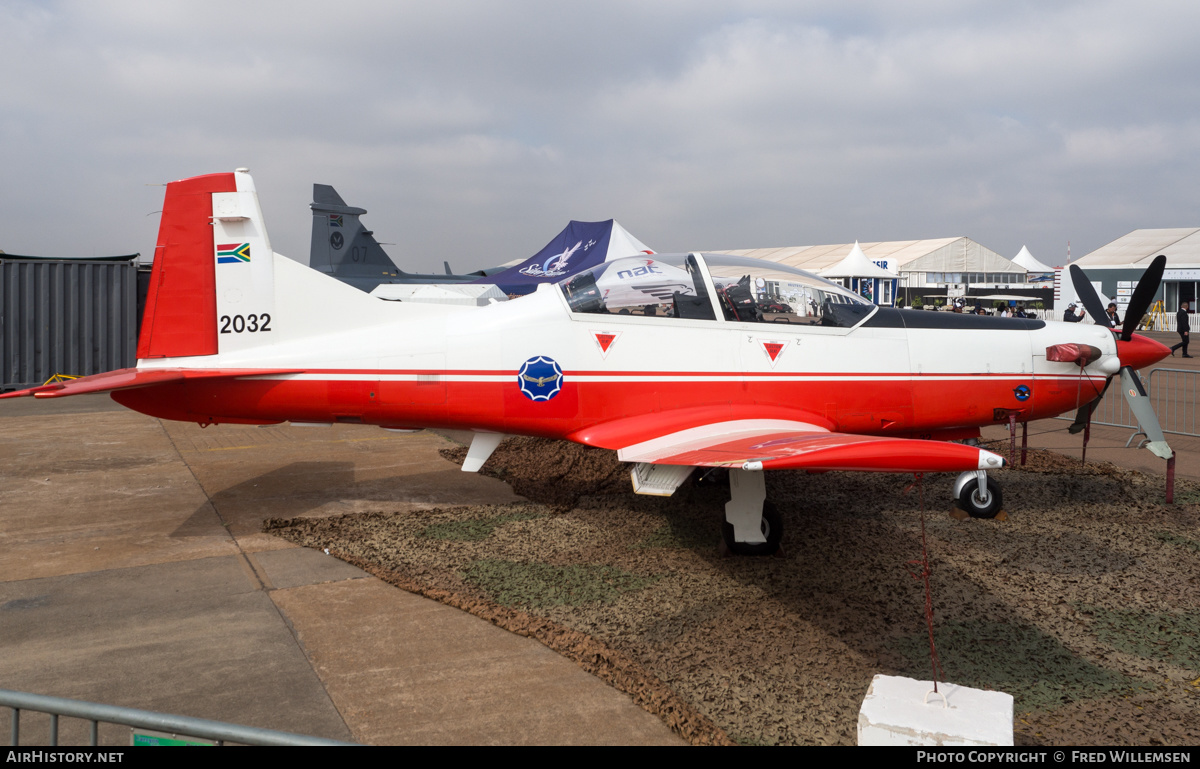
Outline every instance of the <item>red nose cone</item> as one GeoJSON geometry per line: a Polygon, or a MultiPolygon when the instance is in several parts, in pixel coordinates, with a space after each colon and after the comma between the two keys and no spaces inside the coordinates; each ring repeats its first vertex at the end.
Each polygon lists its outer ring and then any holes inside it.
{"type": "Polygon", "coordinates": [[[1123,341],[1117,338],[1117,346],[1118,356],[1122,366],[1130,366],[1136,370],[1153,364],[1169,356],[1171,352],[1170,348],[1150,338],[1134,333],[1129,341],[1123,341]]]}

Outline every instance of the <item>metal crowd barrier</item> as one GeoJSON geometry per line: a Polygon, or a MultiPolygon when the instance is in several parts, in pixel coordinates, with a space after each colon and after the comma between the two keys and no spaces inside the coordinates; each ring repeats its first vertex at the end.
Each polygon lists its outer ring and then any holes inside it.
{"type": "MultiPolygon", "coordinates": [[[[1119,427],[1125,427],[1136,430],[1140,428],[1129,407],[1128,402],[1122,392],[1119,372],[1102,399],[1096,405],[1092,413],[1091,420],[1092,424],[1119,427]]],[[[1143,385],[1149,394],[1149,386],[1145,377],[1141,377],[1143,385]]],[[[1064,417],[1073,420],[1074,414],[1064,417]]],[[[1163,425],[1165,431],[1167,425],[1163,425]]]]}
{"type": "Polygon", "coordinates": [[[356,744],[310,736],[264,729],[210,720],[15,691],[0,689],[0,706],[12,709],[10,746],[19,746],[20,718],[21,710],[50,714],[50,746],[58,746],[59,716],[79,718],[90,722],[90,746],[97,747],[99,722],[109,723],[210,740],[223,744],[227,742],[260,746],[343,746],[356,744]]]}
{"type": "Polygon", "coordinates": [[[1200,385],[1200,371],[1193,370],[1160,368],[1150,371],[1148,392],[1164,432],[1190,436],[1198,436],[1196,411],[1200,406],[1197,401],[1197,392],[1200,385]]]}
{"type": "MultiPolygon", "coordinates": [[[[1161,315],[1165,327],[1160,330],[1177,332],[1177,312],[1168,312],[1161,315]]],[[[1194,313],[1189,313],[1189,326],[1194,329],[1200,323],[1200,314],[1194,313]]]]}
{"type": "MultiPolygon", "coordinates": [[[[1200,370],[1158,368],[1150,371],[1148,378],[1143,376],[1142,380],[1164,433],[1198,437],[1197,410],[1200,406],[1197,399],[1200,389],[1200,370]]],[[[1120,381],[1118,377],[1092,412],[1091,422],[1098,425],[1141,430],[1120,389],[1120,381]]],[[[1073,421],[1074,413],[1057,418],[1073,421]]]]}

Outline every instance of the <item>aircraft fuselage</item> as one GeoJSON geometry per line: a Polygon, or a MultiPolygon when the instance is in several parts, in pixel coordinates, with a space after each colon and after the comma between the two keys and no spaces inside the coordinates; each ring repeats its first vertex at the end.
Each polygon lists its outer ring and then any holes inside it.
{"type": "MultiPolygon", "coordinates": [[[[1109,330],[1096,326],[881,309],[854,329],[813,325],[574,313],[553,287],[521,299],[480,308],[436,307],[390,303],[391,319],[364,328],[274,345],[266,362],[259,347],[205,357],[204,366],[228,370],[270,367],[303,371],[216,381],[193,380],[118,392],[112,396],[124,405],[159,417],[204,423],[355,422],[398,428],[444,427],[565,438],[603,447],[691,422],[699,409],[709,421],[748,414],[808,422],[841,432],[921,438],[963,438],[982,425],[1058,415],[1097,397],[1115,363],[1116,345],[1109,330]],[[1087,367],[1046,361],[1046,347],[1071,341],[1101,348],[1102,358],[1087,367]],[[536,360],[539,373],[522,384],[522,366],[536,360]]],[[[279,300],[273,323],[277,329],[289,323],[289,307],[279,300]]]]}

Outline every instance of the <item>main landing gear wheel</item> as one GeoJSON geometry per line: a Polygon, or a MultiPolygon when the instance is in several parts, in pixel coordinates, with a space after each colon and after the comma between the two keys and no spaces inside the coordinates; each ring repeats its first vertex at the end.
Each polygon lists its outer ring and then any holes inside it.
{"type": "Polygon", "coordinates": [[[990,478],[986,478],[986,501],[980,489],[979,479],[973,478],[964,484],[955,502],[957,506],[973,518],[984,519],[993,519],[1001,511],[1002,497],[999,486],[990,478]]]}
{"type": "Polygon", "coordinates": [[[727,522],[723,523],[722,531],[724,542],[728,550],[734,554],[754,556],[763,555],[774,555],[779,549],[783,532],[783,525],[781,516],[773,503],[767,501],[763,502],[761,531],[767,542],[753,544],[735,541],[733,525],[727,522]]]}

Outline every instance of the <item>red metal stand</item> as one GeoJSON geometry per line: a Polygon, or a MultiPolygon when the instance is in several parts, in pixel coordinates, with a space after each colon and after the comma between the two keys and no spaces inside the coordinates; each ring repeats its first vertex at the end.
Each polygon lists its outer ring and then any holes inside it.
{"type": "Polygon", "coordinates": [[[909,561],[907,565],[921,567],[919,572],[909,569],[910,575],[915,579],[923,581],[925,592],[925,615],[928,631],[934,692],[938,692],[938,681],[944,677],[935,643],[933,623],[932,597],[930,583],[931,568],[929,563],[925,525],[925,511],[923,493],[923,474],[917,473],[914,478],[919,491],[921,515],[921,529],[922,559],[918,561],[909,561]]]}
{"type": "Polygon", "coordinates": [[[1083,445],[1081,460],[1081,464],[1086,464],[1086,450],[1090,435],[1091,414],[1089,409],[1089,412],[1086,418],[1084,430],[1083,445]]]}

